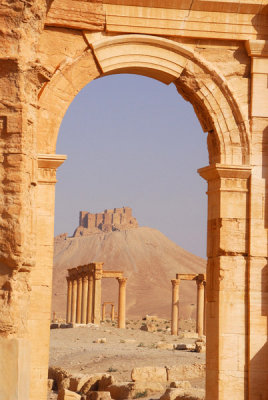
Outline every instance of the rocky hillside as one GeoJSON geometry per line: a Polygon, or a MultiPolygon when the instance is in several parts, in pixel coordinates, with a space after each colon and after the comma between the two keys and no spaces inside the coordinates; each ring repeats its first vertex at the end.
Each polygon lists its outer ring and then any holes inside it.
{"type": "MultiPolygon", "coordinates": [[[[204,273],[206,261],[186,251],[177,245],[157,230],[146,227],[140,227],[132,229],[94,233],[90,235],[69,238],[65,235],[55,238],[53,296],[52,310],[59,316],[65,317],[66,297],[66,269],[91,262],[104,261],[104,269],[123,270],[128,279],[127,288],[127,318],[133,318],[140,317],[146,314],[151,314],[170,319],[171,301],[171,284],[170,280],[175,278],[175,273],[204,273]]],[[[194,305],[196,301],[196,286],[194,282],[182,282],[180,291],[181,305],[180,314],[185,317],[194,316],[194,305]]],[[[118,288],[118,282],[112,279],[103,279],[103,301],[112,301],[117,302],[118,288]]]]}

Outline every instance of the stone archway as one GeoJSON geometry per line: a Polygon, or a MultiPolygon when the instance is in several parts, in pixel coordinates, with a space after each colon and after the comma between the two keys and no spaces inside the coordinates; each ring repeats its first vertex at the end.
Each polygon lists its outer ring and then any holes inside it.
{"type": "Polygon", "coordinates": [[[24,5],[18,0],[2,4],[0,15],[3,28],[1,33],[0,106],[1,207],[0,234],[0,395],[8,400],[45,400],[46,396],[53,243],[54,206],[54,186],[56,182],[56,169],[65,160],[64,156],[55,155],[57,132],[64,114],[76,93],[89,82],[105,74],[127,72],[138,73],[175,84],[183,97],[192,103],[204,130],[208,132],[209,166],[198,171],[208,182],[208,193],[207,350],[207,400],[259,400],[268,396],[267,260],[268,256],[267,235],[267,203],[268,153],[267,146],[268,106],[267,83],[268,57],[267,5],[262,0],[206,1],[167,1],[164,8],[160,0],[154,3],[143,0],[53,0],[37,0],[24,5]]]}

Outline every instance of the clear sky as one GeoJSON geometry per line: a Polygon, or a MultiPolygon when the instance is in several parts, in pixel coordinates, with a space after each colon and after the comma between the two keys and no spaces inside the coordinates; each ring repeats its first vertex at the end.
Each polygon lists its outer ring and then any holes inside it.
{"type": "Polygon", "coordinates": [[[208,165],[208,156],[206,142],[206,134],[202,130],[191,104],[187,102],[178,94],[174,85],[167,86],[153,79],[134,75],[114,75],[95,80],[87,85],[76,97],[70,106],[62,122],[58,139],[57,154],[67,154],[68,159],[57,171],[55,229],[55,234],[68,232],[70,236],[78,225],[79,211],[100,212],[107,208],[130,206],[140,225],[158,229],[179,245],[197,255],[206,257],[206,221],[207,209],[206,182],[195,172],[199,168],[208,165]]]}

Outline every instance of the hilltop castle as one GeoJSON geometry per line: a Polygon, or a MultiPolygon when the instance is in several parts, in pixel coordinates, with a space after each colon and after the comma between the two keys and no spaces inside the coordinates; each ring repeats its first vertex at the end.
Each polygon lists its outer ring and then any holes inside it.
{"type": "Polygon", "coordinates": [[[92,234],[92,233],[107,232],[124,230],[138,227],[138,223],[136,219],[132,216],[132,209],[129,207],[123,207],[121,208],[107,209],[103,212],[94,214],[86,211],[80,211],[79,218],[79,227],[75,231],[73,237],[81,236],[86,236],[92,234]]]}

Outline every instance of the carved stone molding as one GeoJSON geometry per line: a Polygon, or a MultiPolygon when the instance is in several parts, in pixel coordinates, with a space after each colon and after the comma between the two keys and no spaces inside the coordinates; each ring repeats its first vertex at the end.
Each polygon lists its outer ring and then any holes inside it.
{"type": "Polygon", "coordinates": [[[38,178],[37,176],[38,183],[47,184],[54,184],[57,182],[56,177],[56,172],[58,167],[63,164],[63,162],[67,159],[67,155],[45,154],[39,154],[38,157],[38,178]]]}

